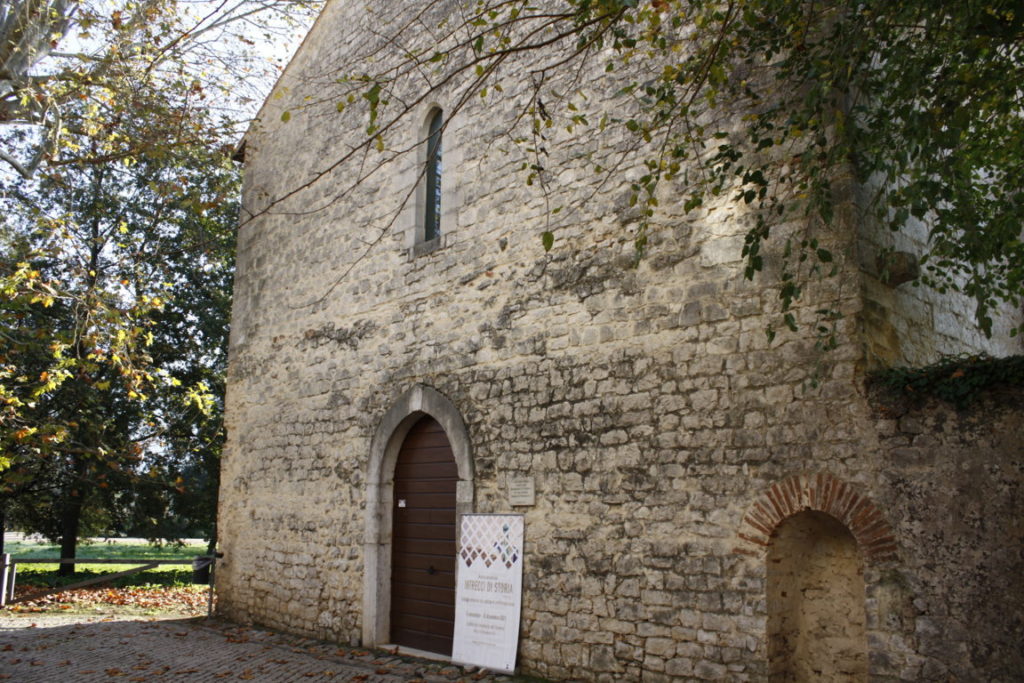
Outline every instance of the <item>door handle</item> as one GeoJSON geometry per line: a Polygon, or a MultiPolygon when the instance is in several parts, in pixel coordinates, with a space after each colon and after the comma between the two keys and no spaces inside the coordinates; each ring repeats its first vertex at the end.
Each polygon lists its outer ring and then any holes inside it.
{"type": "Polygon", "coordinates": [[[431,565],[427,570],[428,574],[432,575],[436,573],[436,571],[435,567],[431,565]]]}

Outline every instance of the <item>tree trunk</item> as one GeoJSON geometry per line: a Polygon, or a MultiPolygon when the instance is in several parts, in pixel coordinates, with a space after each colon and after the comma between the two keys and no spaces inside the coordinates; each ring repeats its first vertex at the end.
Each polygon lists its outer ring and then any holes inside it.
{"type": "MultiPolygon", "coordinates": [[[[61,521],[61,536],[60,541],[62,558],[75,558],[76,554],[82,510],[85,496],[84,483],[85,463],[77,457],[74,466],[74,477],[70,485],[65,491],[61,521]]],[[[71,576],[75,570],[75,564],[60,564],[58,571],[58,576],[71,576]]]]}
{"type": "MultiPolygon", "coordinates": [[[[65,501],[62,517],[61,558],[75,558],[76,556],[79,526],[82,506],[81,494],[69,494],[69,499],[65,501]]],[[[75,570],[75,564],[61,564],[58,570],[58,576],[71,576],[75,570]]]]}
{"type": "Polygon", "coordinates": [[[4,555],[4,536],[6,532],[6,507],[7,505],[6,500],[0,500],[0,555],[4,555]]]}
{"type": "MultiPolygon", "coordinates": [[[[84,457],[73,455],[72,479],[63,492],[63,505],[60,522],[61,526],[60,546],[62,558],[71,559],[75,558],[87,483],[85,477],[87,469],[84,457]]],[[[101,213],[93,212],[89,227],[91,238],[89,242],[90,257],[88,274],[86,278],[86,290],[90,296],[94,293],[100,272],[100,257],[103,241],[101,237],[101,213]]],[[[92,169],[92,181],[91,206],[95,207],[100,196],[105,169],[101,164],[92,169]]],[[[80,443],[88,447],[103,442],[93,430],[97,425],[87,425],[79,428],[78,434],[80,443]]],[[[60,564],[57,576],[69,576],[74,574],[75,564],[60,564]]],[[[76,314],[76,330],[84,330],[87,324],[80,309],[76,314]]],[[[76,344],[76,355],[83,358],[87,352],[82,346],[81,337],[76,344]]],[[[88,390],[82,398],[88,403],[88,390]]]]}

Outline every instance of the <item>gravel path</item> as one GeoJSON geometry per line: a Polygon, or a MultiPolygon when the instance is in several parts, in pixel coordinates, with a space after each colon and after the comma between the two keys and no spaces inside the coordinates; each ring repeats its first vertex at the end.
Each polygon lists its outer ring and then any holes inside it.
{"type": "Polygon", "coordinates": [[[34,682],[77,681],[227,681],[242,680],[275,682],[316,681],[380,682],[415,681],[438,683],[485,681],[510,682],[516,678],[470,671],[454,665],[353,648],[341,648],[337,645],[219,621],[176,617],[125,619],[109,617],[30,614],[11,615],[0,611],[0,681],[34,682]]]}

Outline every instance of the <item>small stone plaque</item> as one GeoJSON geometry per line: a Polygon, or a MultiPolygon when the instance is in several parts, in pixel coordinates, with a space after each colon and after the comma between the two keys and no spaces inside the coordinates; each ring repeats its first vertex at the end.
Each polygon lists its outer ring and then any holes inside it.
{"type": "Polygon", "coordinates": [[[535,505],[535,492],[534,481],[532,477],[509,477],[508,484],[509,501],[511,506],[531,506],[535,505]]]}

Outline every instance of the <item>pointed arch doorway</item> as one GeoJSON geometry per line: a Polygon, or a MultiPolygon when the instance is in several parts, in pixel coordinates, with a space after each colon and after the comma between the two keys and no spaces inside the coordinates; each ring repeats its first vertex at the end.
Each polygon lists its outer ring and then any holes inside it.
{"type": "MultiPolygon", "coordinates": [[[[429,386],[417,385],[405,392],[382,418],[371,442],[366,484],[366,529],[364,545],[363,626],[362,644],[366,646],[393,644],[450,654],[450,640],[417,645],[400,642],[404,633],[421,629],[408,629],[402,608],[392,608],[395,601],[411,591],[423,596],[406,578],[419,569],[419,581],[441,581],[442,565],[431,561],[431,555],[449,553],[454,582],[456,535],[453,540],[409,536],[403,525],[409,511],[422,504],[412,499],[411,490],[424,486],[415,479],[424,473],[424,466],[407,464],[403,452],[409,440],[411,449],[422,438],[438,442],[441,434],[447,441],[450,455],[441,460],[454,462],[456,479],[452,482],[450,464],[443,467],[427,466],[445,482],[444,506],[450,506],[452,483],[454,487],[454,514],[446,507],[431,507],[443,501],[436,497],[426,501],[420,509],[429,511],[425,518],[444,519],[450,534],[456,533],[459,515],[472,512],[474,499],[473,466],[468,433],[460,413],[450,400],[429,386]]],[[[427,535],[440,532],[429,523],[416,529],[427,535]]],[[[454,595],[452,591],[451,614],[454,621],[454,595]]],[[[434,598],[441,597],[437,591],[430,591],[434,598]]],[[[431,457],[439,457],[439,449],[431,457]]]]}
{"type": "Polygon", "coordinates": [[[432,417],[427,415],[420,418],[408,432],[399,451],[394,477],[394,502],[392,534],[390,641],[395,644],[447,655],[451,654],[454,625],[455,597],[456,515],[458,472],[450,444],[442,426],[432,417]]]}

